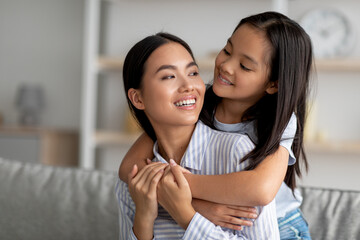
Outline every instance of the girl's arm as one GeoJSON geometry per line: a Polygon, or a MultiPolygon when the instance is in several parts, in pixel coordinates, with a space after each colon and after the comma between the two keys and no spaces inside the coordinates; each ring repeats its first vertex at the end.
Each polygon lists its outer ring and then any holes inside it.
{"type": "Polygon", "coordinates": [[[147,158],[152,159],[154,155],[153,154],[152,150],[154,142],[152,140],[146,133],[143,133],[135,142],[129,150],[125,156],[122,161],[118,172],[119,176],[122,181],[127,182],[128,180],[127,176],[131,171],[135,163],[138,166],[139,170],[146,166],[146,160],[147,158]]]}
{"type": "Polygon", "coordinates": [[[289,155],[289,153],[286,148],[280,146],[275,153],[266,157],[254,170],[236,172],[222,175],[206,175],[184,174],[190,185],[193,198],[203,199],[209,201],[218,203],[242,206],[263,206],[269,204],[275,197],[284,179],[287,170],[289,155]]]}
{"type": "MultiPolygon", "coordinates": [[[[288,164],[289,154],[286,148],[280,146],[275,153],[265,158],[255,169],[248,171],[244,171],[221,175],[207,175],[185,174],[191,189],[193,198],[196,198],[218,203],[242,206],[253,206],[266,205],[273,200],[277,193],[285,176],[288,164]]],[[[135,163],[140,169],[146,166],[146,158],[153,159],[153,154],[152,152],[153,142],[144,132],[132,146],[124,158],[119,169],[119,178],[127,183],[127,176],[135,163]]]]}

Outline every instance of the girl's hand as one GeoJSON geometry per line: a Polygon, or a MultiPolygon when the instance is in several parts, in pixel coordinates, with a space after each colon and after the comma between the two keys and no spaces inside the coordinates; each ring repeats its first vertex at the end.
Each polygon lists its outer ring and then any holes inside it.
{"type": "Polygon", "coordinates": [[[196,213],[191,204],[192,198],[191,191],[187,181],[184,176],[181,167],[172,160],[170,160],[170,166],[166,169],[164,174],[158,185],[158,201],[168,212],[179,225],[185,229],[186,229],[194,215],[196,213]]]}
{"type": "Polygon", "coordinates": [[[251,220],[240,219],[240,218],[256,219],[257,215],[256,208],[252,207],[245,207],[228,205],[220,204],[198,199],[193,199],[192,204],[195,210],[212,222],[216,225],[227,228],[235,230],[242,230],[242,226],[252,226],[253,224],[251,220]]]}
{"type": "Polygon", "coordinates": [[[168,164],[158,163],[153,164],[143,167],[139,172],[136,164],[131,171],[128,176],[128,185],[130,194],[136,206],[135,218],[140,216],[144,223],[153,224],[157,216],[158,212],[158,208],[157,195],[156,191],[158,183],[162,176],[165,168],[168,164]]]}

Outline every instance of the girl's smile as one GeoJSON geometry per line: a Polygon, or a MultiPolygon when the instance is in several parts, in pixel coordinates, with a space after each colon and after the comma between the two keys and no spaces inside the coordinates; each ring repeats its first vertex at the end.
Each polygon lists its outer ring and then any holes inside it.
{"type": "Polygon", "coordinates": [[[226,79],[226,77],[221,75],[220,73],[217,78],[217,79],[220,84],[227,85],[233,85],[233,83],[226,79]]]}

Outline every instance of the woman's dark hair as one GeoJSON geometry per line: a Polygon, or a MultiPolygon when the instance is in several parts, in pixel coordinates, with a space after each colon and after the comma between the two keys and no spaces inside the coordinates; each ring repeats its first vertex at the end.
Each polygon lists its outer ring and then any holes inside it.
{"type": "Polygon", "coordinates": [[[156,140],[156,136],[153,128],[151,124],[144,111],[138,109],[133,105],[128,97],[128,91],[130,88],[139,89],[142,87],[142,83],[143,75],[145,71],[145,64],[148,59],[153,52],[161,46],[168,43],[173,42],[181,44],[189,53],[194,60],[195,61],[192,51],[188,44],[184,41],[178,37],[168,33],[161,32],[147,37],[143,39],[137,43],[131,48],[127,54],[124,62],[123,71],[123,78],[125,94],[127,97],[127,101],[132,114],[139,124],[151,139],[154,141],[156,140]]]}
{"type": "MultiPolygon", "coordinates": [[[[270,52],[265,59],[269,67],[269,81],[276,83],[278,87],[278,92],[272,95],[267,94],[263,97],[255,104],[245,111],[241,121],[255,121],[258,138],[258,142],[254,150],[245,156],[242,160],[251,159],[250,164],[247,168],[247,171],[253,169],[267,156],[273,153],[278,149],[282,135],[294,111],[297,119],[297,128],[294,140],[292,146],[292,150],[297,160],[295,164],[288,167],[285,179],[286,184],[293,190],[296,186],[296,175],[301,176],[300,160],[301,158],[307,172],[308,167],[308,162],[304,151],[303,140],[304,127],[306,111],[306,106],[309,90],[309,84],[313,58],[311,42],[310,38],[299,24],[285,16],[276,12],[266,12],[254,15],[242,19],[235,29],[234,32],[242,25],[246,24],[252,27],[264,35],[270,44],[270,52]]],[[[221,98],[215,95],[210,85],[207,90],[205,96],[205,103],[200,118],[204,123],[214,128],[214,111],[221,98]]]]}

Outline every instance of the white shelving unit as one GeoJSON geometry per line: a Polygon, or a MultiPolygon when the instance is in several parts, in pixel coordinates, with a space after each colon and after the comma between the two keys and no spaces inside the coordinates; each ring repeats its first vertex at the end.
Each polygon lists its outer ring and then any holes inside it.
{"type": "MultiPolygon", "coordinates": [[[[100,72],[115,71],[121,71],[123,64],[123,58],[114,58],[99,55],[99,40],[100,26],[101,0],[85,0],[85,29],[84,62],[82,104],[81,154],[80,167],[90,169],[95,168],[96,164],[95,159],[95,154],[96,148],[111,146],[120,146],[129,145],[136,140],[139,134],[132,134],[121,132],[116,132],[96,129],[96,123],[97,113],[96,113],[98,98],[97,93],[99,74],[100,72]]],[[[327,71],[360,72],[360,59],[350,59],[319,60],[315,61],[317,71],[327,71]]],[[[307,145],[310,151],[326,151],[360,153],[360,142],[353,142],[344,144],[330,143],[311,143],[310,141],[307,145]]],[[[272,0],[272,9],[286,14],[288,7],[288,0],[272,0]]],[[[212,70],[214,65],[214,59],[207,58],[205,59],[198,59],[198,63],[201,69],[212,70]]]]}
{"type": "Polygon", "coordinates": [[[84,62],[82,102],[82,118],[81,141],[80,166],[84,168],[91,169],[95,167],[95,149],[96,145],[94,135],[96,123],[95,122],[96,118],[97,88],[98,68],[97,66],[99,39],[100,14],[101,0],[85,0],[85,37],[83,62],[84,62]]]}

